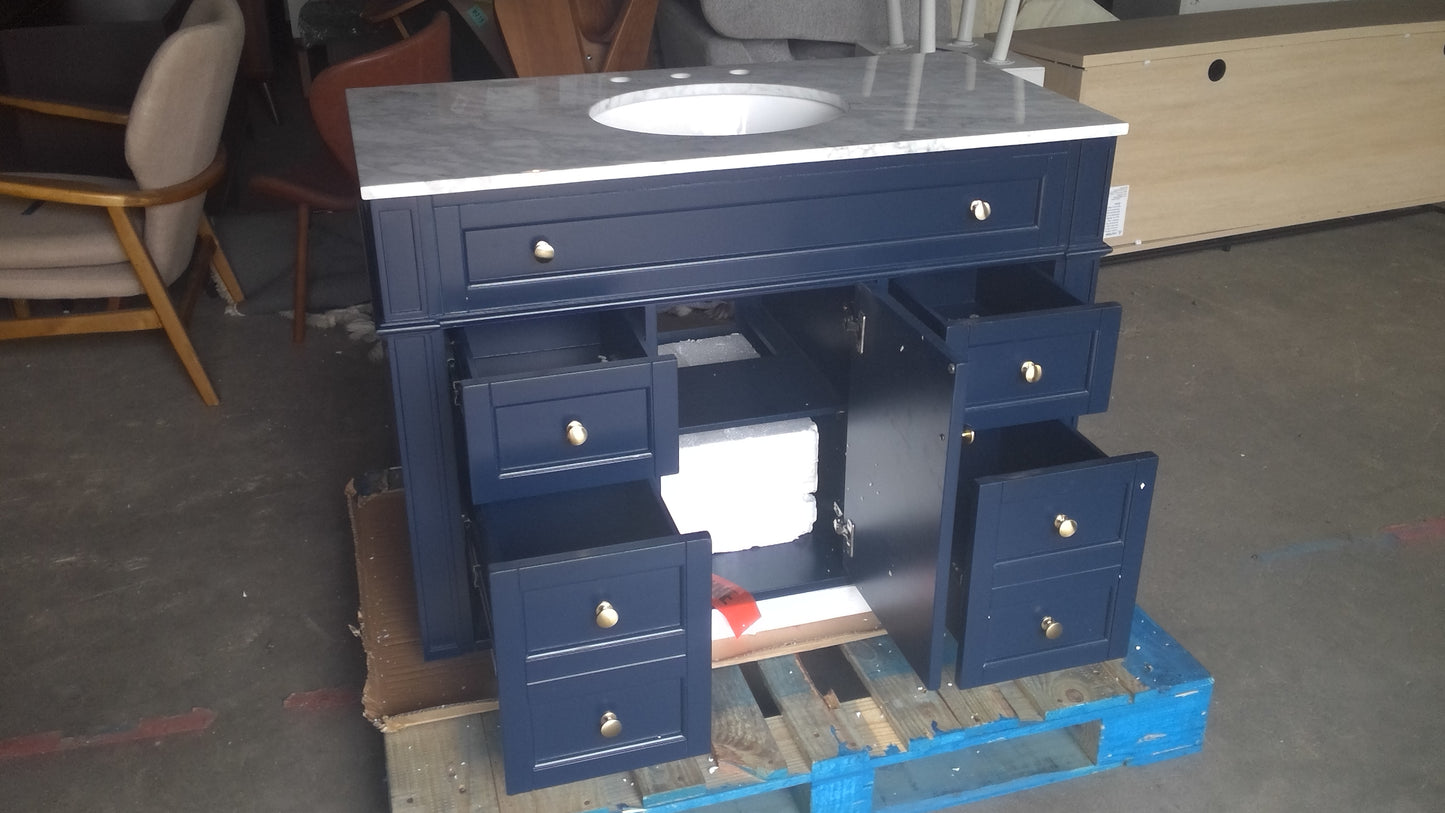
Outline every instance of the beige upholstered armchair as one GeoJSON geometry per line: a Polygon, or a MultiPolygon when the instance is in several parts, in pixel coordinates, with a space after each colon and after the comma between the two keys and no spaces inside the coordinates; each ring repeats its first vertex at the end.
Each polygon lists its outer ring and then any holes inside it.
{"type": "Polygon", "coordinates": [[[162,43],[149,64],[128,115],[1,96],[0,103],[34,112],[125,125],[125,157],[134,178],[118,179],[70,175],[0,174],[0,299],[10,299],[14,318],[0,318],[0,340],[65,334],[160,329],[165,332],[205,403],[219,403],[167,290],[198,256],[214,266],[226,289],[235,300],[242,296],[202,211],[206,190],[220,180],[225,165],[219,142],[244,37],[244,22],[235,0],[194,0],[177,30],[162,43]],[[32,312],[31,303],[41,300],[94,300],[109,300],[106,309],[79,313],[32,312]],[[122,308],[123,300],[134,297],[139,304],[122,308]]]}

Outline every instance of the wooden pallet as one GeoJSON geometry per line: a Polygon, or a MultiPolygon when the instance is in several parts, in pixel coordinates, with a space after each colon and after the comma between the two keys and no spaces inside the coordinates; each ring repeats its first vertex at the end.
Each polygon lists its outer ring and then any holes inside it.
{"type": "Polygon", "coordinates": [[[854,673],[846,682],[867,692],[850,700],[818,687],[840,683],[808,670],[808,658],[790,654],[758,662],[756,668],[731,666],[713,670],[712,750],[710,755],[512,796],[503,790],[500,732],[495,711],[411,726],[385,735],[393,811],[480,811],[543,813],[634,810],[853,813],[933,810],[1129,764],[1142,764],[1196,752],[1201,749],[1213,680],[1194,658],[1141,611],[1135,611],[1129,655],[1121,660],[962,691],[947,681],[938,692],[925,691],[888,636],[837,646],[854,673]]]}

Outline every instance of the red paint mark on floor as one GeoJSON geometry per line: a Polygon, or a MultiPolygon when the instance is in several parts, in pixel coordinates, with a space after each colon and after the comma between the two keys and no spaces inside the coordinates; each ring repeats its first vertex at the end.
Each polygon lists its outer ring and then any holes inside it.
{"type": "Polygon", "coordinates": [[[0,740],[0,760],[27,757],[78,749],[144,741],[160,740],[173,735],[199,732],[208,729],[217,717],[215,711],[203,708],[193,708],[190,712],[178,715],[142,719],[133,727],[99,734],[67,737],[55,731],[0,740]]]}
{"type": "Polygon", "coordinates": [[[319,711],[345,708],[356,709],[361,705],[361,692],[352,688],[329,688],[302,692],[291,693],[283,703],[283,709],[300,711],[319,711]]]}
{"type": "Polygon", "coordinates": [[[1382,533],[1392,536],[1400,543],[1405,544],[1439,541],[1445,540],[1445,517],[1437,517],[1421,521],[1388,526],[1382,529],[1382,533]]]}

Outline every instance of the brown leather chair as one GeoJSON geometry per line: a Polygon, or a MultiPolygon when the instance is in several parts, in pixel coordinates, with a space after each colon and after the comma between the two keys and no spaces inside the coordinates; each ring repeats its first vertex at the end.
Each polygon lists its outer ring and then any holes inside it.
{"type": "Polygon", "coordinates": [[[303,342],[305,333],[309,225],[311,210],[333,211],[355,209],[359,203],[359,185],[345,97],[346,90],[352,88],[442,82],[451,81],[449,17],[439,12],[424,29],[398,43],[332,66],[318,74],[312,84],[309,105],[315,126],[327,149],[319,158],[280,175],[255,176],[250,182],[251,191],[295,204],[297,213],[297,232],[295,261],[293,342],[303,342]]]}
{"type": "Polygon", "coordinates": [[[10,299],[15,318],[0,320],[0,339],[29,338],[62,334],[163,329],[205,403],[219,403],[167,290],[198,256],[213,262],[225,289],[237,300],[242,296],[221,255],[215,253],[214,236],[203,212],[205,193],[224,173],[224,158],[218,147],[244,37],[244,23],[235,0],[194,0],[176,32],[165,39],[150,61],[128,114],[14,97],[0,97],[0,103],[32,112],[125,126],[125,157],[134,179],[72,175],[0,174],[0,299],[10,299]],[[38,300],[108,300],[109,310],[32,316],[30,304],[38,300]],[[143,298],[139,306],[121,308],[125,298],[143,298]]]}

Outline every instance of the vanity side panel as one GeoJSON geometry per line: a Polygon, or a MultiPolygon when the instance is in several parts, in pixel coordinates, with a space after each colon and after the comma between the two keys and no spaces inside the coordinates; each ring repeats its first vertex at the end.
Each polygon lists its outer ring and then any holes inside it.
{"type": "Polygon", "coordinates": [[[451,390],[444,333],[438,329],[387,334],[385,338],[391,373],[400,455],[407,493],[408,527],[418,602],[421,644],[427,659],[460,654],[475,648],[477,638],[460,494],[455,432],[451,416],[451,390]]]}

